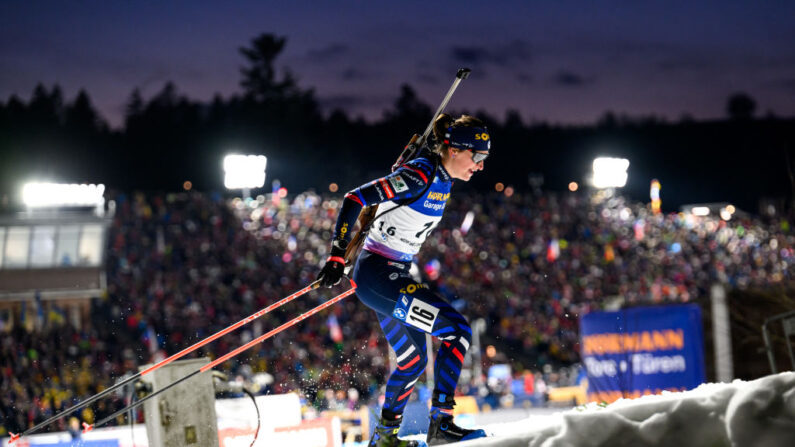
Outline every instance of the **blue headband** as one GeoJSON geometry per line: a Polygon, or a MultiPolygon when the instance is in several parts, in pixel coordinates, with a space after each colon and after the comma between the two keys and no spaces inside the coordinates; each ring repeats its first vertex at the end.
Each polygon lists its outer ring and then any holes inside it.
{"type": "Polygon", "coordinates": [[[472,127],[467,126],[463,127],[448,127],[444,137],[443,143],[457,149],[468,150],[475,152],[488,152],[490,148],[490,136],[486,127],[472,127]]]}

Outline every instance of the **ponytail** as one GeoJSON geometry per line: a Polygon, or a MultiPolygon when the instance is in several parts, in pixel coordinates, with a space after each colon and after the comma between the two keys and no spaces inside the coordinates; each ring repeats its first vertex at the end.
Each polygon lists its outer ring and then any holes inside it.
{"type": "Polygon", "coordinates": [[[450,126],[454,124],[454,119],[449,115],[442,113],[437,118],[434,123],[433,129],[433,133],[436,141],[436,144],[433,151],[440,155],[442,155],[445,145],[443,144],[444,136],[450,126]]]}

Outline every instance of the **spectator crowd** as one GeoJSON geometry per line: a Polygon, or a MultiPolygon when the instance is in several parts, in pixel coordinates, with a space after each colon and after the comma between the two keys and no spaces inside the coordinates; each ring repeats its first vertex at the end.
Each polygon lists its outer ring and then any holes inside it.
{"type": "MultiPolygon", "coordinates": [[[[714,282],[730,288],[761,288],[792,284],[795,238],[787,220],[772,222],[750,217],[730,219],[651,213],[645,205],[614,197],[597,200],[587,194],[489,194],[452,197],[441,224],[433,231],[416,261],[425,280],[473,321],[481,318],[486,321],[484,338],[508,359],[528,370],[547,370],[543,377],[553,377],[547,365],[568,366],[578,362],[578,317],[616,300],[627,304],[688,302],[707,295],[714,282]]],[[[115,195],[116,211],[110,226],[106,257],[108,293],[91,301],[91,318],[78,328],[63,320],[34,331],[5,320],[0,348],[0,430],[18,432],[102,390],[147,363],[156,362],[232,324],[312,282],[326,256],[340,200],[308,193],[286,198],[276,195],[245,200],[226,200],[218,195],[187,192],[162,195],[115,195]]],[[[255,384],[259,393],[298,391],[311,406],[318,409],[350,407],[375,400],[389,370],[388,348],[370,310],[352,297],[227,362],[223,367],[230,375],[255,384]],[[267,374],[268,381],[253,380],[259,374],[267,374]]],[[[317,290],[297,299],[190,355],[218,357],[311,308],[339,291],[317,290]]],[[[75,416],[90,422],[123,407],[136,397],[131,389],[124,389],[75,416]]],[[[501,354],[483,357],[484,366],[501,361],[501,354]]]]}

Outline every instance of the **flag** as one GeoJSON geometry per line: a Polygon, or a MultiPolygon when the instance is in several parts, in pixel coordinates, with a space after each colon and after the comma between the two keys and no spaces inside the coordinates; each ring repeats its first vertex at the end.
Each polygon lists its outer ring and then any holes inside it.
{"type": "Polygon", "coordinates": [[[560,247],[558,239],[553,239],[548,243],[547,256],[546,255],[548,262],[553,262],[559,257],[560,253],[560,247]]]}
{"type": "Polygon", "coordinates": [[[142,335],[142,338],[144,342],[149,349],[150,354],[154,354],[157,350],[158,346],[158,342],[156,333],[151,325],[146,324],[146,327],[142,335]]]}
{"type": "Polygon", "coordinates": [[[605,248],[604,253],[604,257],[605,261],[610,262],[614,261],[615,257],[615,253],[612,244],[608,244],[605,248]]]}
{"type": "Polygon", "coordinates": [[[22,301],[21,305],[20,322],[21,326],[24,328],[28,327],[27,326],[27,301],[22,301]]]}
{"type": "Polygon", "coordinates": [[[38,291],[35,293],[36,309],[36,327],[40,328],[44,326],[45,318],[44,308],[40,293],[38,291]]]}
{"type": "Polygon", "coordinates": [[[335,343],[340,343],[343,339],[343,334],[341,328],[335,315],[331,314],[327,320],[327,325],[329,329],[329,334],[331,338],[335,343]]]}
{"type": "Polygon", "coordinates": [[[60,325],[64,324],[66,320],[66,316],[65,311],[61,308],[55,305],[50,308],[48,315],[48,321],[60,326],[60,325]]]}

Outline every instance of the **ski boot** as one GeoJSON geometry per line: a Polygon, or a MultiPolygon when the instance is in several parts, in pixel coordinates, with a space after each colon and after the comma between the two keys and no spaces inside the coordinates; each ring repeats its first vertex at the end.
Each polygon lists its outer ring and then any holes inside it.
{"type": "Polygon", "coordinates": [[[419,442],[411,440],[400,440],[397,436],[401,421],[401,419],[392,420],[382,417],[375,429],[369,442],[368,447],[418,447],[420,446],[419,442]]]}
{"type": "Polygon", "coordinates": [[[453,407],[455,403],[454,399],[450,396],[433,391],[432,407],[430,413],[430,421],[426,441],[429,446],[445,444],[486,437],[485,431],[481,429],[474,430],[462,428],[456,425],[453,420],[453,407]]]}

